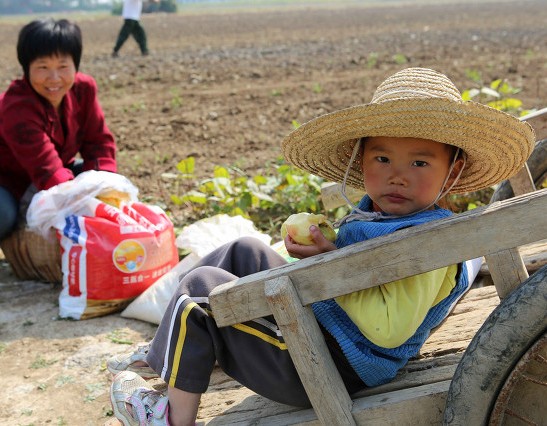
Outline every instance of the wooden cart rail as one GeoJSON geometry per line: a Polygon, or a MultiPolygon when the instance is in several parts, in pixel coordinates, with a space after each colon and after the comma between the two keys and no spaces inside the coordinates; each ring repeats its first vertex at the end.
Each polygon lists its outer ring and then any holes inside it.
{"type": "MultiPolygon", "coordinates": [[[[407,389],[401,389],[378,396],[367,396],[351,400],[333,364],[309,305],[315,301],[328,299],[485,255],[491,270],[497,270],[501,266],[505,272],[492,274],[500,297],[528,277],[517,247],[547,238],[547,189],[495,203],[449,218],[414,227],[280,267],[241,278],[218,287],[210,296],[210,303],[218,326],[226,326],[273,314],[280,328],[315,411],[298,418],[300,422],[312,421],[316,414],[322,424],[352,425],[365,420],[371,422],[389,419],[389,424],[412,424],[411,417],[433,424],[442,422],[443,407],[450,380],[448,371],[447,379],[407,389]]],[[[278,418],[280,424],[294,423],[294,412],[278,418]]]]}

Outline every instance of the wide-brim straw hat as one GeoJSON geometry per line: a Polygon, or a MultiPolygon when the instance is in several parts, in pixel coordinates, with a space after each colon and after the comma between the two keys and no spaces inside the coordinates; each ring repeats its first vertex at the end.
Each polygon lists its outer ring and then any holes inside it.
{"type": "MultiPolygon", "coordinates": [[[[332,181],[342,182],[355,144],[360,138],[376,136],[422,138],[456,146],[462,149],[467,157],[466,164],[460,178],[449,192],[455,193],[470,192],[491,186],[516,174],[523,166],[534,148],[535,136],[530,125],[506,113],[472,101],[463,101],[460,92],[446,76],[431,69],[419,68],[409,68],[392,75],[379,85],[370,104],[358,105],[321,116],[302,125],[287,136],[282,143],[282,151],[288,162],[311,173],[332,181]]],[[[361,190],[364,186],[359,154],[352,164],[346,184],[361,190]]]]}

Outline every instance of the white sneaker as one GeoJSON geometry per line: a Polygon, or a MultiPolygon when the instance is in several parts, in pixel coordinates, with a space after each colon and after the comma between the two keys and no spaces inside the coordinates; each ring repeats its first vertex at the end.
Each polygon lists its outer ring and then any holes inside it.
{"type": "Polygon", "coordinates": [[[107,362],[107,369],[113,374],[117,374],[123,371],[130,371],[136,373],[145,379],[149,379],[158,378],[159,376],[150,366],[134,366],[133,364],[137,361],[141,361],[146,362],[146,357],[148,353],[150,345],[148,344],[143,344],[138,346],[134,352],[112,356],[107,362]]]}
{"type": "Polygon", "coordinates": [[[169,405],[167,396],[151,387],[143,378],[136,373],[129,371],[124,371],[116,375],[112,384],[110,397],[114,414],[118,420],[122,422],[124,426],[168,426],[168,409],[169,405]]]}

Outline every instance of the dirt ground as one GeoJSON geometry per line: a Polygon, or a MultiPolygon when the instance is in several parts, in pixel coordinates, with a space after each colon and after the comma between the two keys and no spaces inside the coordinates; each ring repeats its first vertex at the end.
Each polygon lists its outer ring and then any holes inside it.
{"type": "MultiPolygon", "coordinates": [[[[119,172],[130,178],[140,191],[141,199],[170,210],[175,224],[184,225],[184,211],[170,203],[169,196],[178,192],[174,181],[165,176],[176,171],[176,163],[188,156],[195,156],[198,177],[210,177],[215,165],[236,165],[251,176],[280,155],[279,142],[292,128],[292,120],[301,122],[340,108],[369,101],[376,86],[387,76],[407,66],[428,66],[447,74],[461,90],[477,86],[466,76],[466,70],[479,71],[486,83],[501,77],[522,90],[518,95],[526,108],[542,108],[547,102],[547,9],[544,1],[496,1],[461,3],[365,5],[360,2],[323,3],[248,10],[244,9],[145,16],[143,22],[149,38],[150,56],[141,57],[133,40],[128,40],[117,59],[109,56],[121,23],[121,17],[75,16],[83,31],[85,48],[80,70],[94,76],[98,82],[100,100],[118,144],[119,172]]],[[[0,362],[3,380],[0,389],[0,424],[5,425],[104,425],[112,416],[108,395],[111,378],[104,363],[113,354],[127,351],[130,344],[151,339],[156,326],[114,315],[79,322],[58,320],[58,288],[49,284],[17,281],[5,261],[0,261],[0,362]]],[[[0,82],[2,91],[21,72],[14,51],[18,29],[27,20],[1,18],[0,25],[0,82]]]]}

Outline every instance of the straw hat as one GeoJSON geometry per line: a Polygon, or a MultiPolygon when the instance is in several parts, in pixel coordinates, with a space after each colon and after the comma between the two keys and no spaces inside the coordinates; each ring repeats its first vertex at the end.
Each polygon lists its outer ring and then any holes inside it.
{"type": "MultiPolygon", "coordinates": [[[[533,150],[535,139],[534,133],[530,125],[508,114],[475,102],[463,101],[460,93],[452,82],[444,75],[433,70],[421,68],[408,68],[393,75],[379,85],[370,104],[358,105],[321,116],[304,124],[289,134],[282,142],[282,151],[287,161],[300,168],[329,180],[341,182],[347,169],[354,145],[361,137],[382,136],[423,138],[460,147],[467,155],[466,165],[459,180],[450,192],[457,193],[473,191],[491,186],[512,176],[519,171],[533,150]]],[[[346,185],[363,189],[363,181],[359,155],[352,164],[346,185]]]]}

